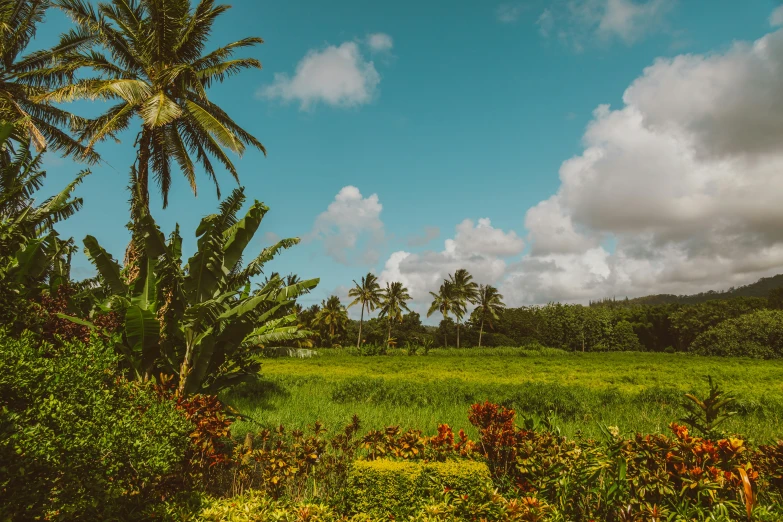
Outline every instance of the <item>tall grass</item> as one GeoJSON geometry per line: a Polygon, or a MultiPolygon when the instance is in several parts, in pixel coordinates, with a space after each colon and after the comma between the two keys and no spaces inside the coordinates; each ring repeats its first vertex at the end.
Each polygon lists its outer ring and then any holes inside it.
{"type": "Polygon", "coordinates": [[[685,414],[681,406],[684,392],[704,392],[703,376],[710,374],[738,398],[737,413],[724,427],[730,432],[739,433],[760,444],[783,437],[783,362],[699,357],[671,354],[630,353],[586,354],[547,349],[494,348],[490,349],[433,349],[428,356],[407,356],[404,349],[391,350],[388,356],[358,357],[341,350],[321,350],[316,359],[270,359],[263,364],[263,380],[257,384],[240,386],[223,395],[223,399],[250,418],[235,424],[236,435],[265,426],[303,427],[320,419],[329,429],[340,429],[355,412],[369,429],[395,424],[433,434],[440,422],[475,435],[467,420],[467,408],[473,403],[488,400],[516,409],[522,416],[551,417],[565,435],[598,436],[601,424],[618,426],[623,432],[661,432],[685,414]]]}

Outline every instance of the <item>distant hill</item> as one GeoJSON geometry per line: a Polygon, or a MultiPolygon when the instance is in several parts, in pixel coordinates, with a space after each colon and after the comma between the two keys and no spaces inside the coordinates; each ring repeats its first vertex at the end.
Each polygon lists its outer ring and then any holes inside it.
{"type": "MultiPolygon", "coordinates": [[[[618,305],[646,305],[681,304],[694,304],[717,299],[728,299],[738,297],[767,297],[772,289],[783,288],[783,273],[770,277],[762,278],[756,282],[745,286],[732,287],[724,291],[711,291],[690,295],[659,294],[614,301],[618,305]]],[[[607,299],[603,301],[592,302],[591,305],[598,306],[612,301],[607,299]]]]}

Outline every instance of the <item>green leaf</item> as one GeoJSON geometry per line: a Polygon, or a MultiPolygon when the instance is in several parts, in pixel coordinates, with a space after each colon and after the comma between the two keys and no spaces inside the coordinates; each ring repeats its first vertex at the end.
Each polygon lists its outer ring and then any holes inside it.
{"type": "Polygon", "coordinates": [[[137,305],[128,308],[125,315],[125,335],[132,350],[137,352],[141,352],[142,365],[143,369],[149,367],[154,361],[160,337],[160,326],[155,316],[150,310],[144,309],[137,305]]]}
{"type": "Polygon", "coordinates": [[[102,248],[95,237],[88,235],[83,240],[88,258],[93,264],[109,287],[114,294],[127,294],[127,286],[122,279],[120,275],[120,266],[105,249],[102,248]]]}
{"type": "Polygon", "coordinates": [[[95,329],[97,327],[93,323],[86,321],[76,317],[71,316],[61,313],[54,314],[59,318],[64,319],[83,326],[87,327],[91,329],[95,329]]]}

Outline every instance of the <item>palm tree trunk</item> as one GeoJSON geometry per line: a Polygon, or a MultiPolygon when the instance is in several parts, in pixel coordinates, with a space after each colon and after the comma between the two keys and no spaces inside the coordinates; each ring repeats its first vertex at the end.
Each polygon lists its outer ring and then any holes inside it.
{"type": "Polygon", "coordinates": [[[126,270],[128,283],[132,283],[138,275],[139,271],[138,263],[144,252],[144,241],[142,236],[137,230],[137,226],[140,219],[149,212],[149,192],[148,188],[150,147],[151,135],[144,127],[137,141],[138,149],[137,157],[138,165],[135,172],[135,178],[131,187],[131,233],[131,239],[126,249],[124,264],[126,270]]]}
{"type": "Polygon", "coordinates": [[[481,347],[482,337],[483,333],[484,319],[482,318],[480,329],[480,332],[478,345],[479,349],[481,347]]]}
{"type": "Polygon", "coordinates": [[[137,185],[137,191],[141,198],[141,204],[144,211],[149,212],[149,165],[150,155],[151,137],[150,132],[143,128],[139,142],[138,162],[137,185]]]}
{"type": "Polygon", "coordinates": [[[391,336],[391,320],[389,320],[388,325],[387,344],[388,347],[389,345],[389,344],[391,336]]]}
{"type": "Polygon", "coordinates": [[[361,339],[362,335],[363,313],[364,311],[365,305],[366,304],[362,303],[360,319],[359,336],[358,334],[357,344],[357,348],[360,348],[361,339]]]}
{"type": "Polygon", "coordinates": [[[456,343],[456,347],[459,348],[460,346],[460,323],[461,322],[457,321],[457,330],[456,343]]]}

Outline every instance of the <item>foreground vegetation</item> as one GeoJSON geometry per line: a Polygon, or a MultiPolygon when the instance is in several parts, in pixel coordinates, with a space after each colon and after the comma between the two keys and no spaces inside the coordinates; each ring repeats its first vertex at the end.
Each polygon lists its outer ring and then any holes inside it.
{"type": "Polygon", "coordinates": [[[256,429],[240,438],[229,436],[233,418],[213,398],[178,394],[175,383],[129,382],[119,375],[117,354],[103,342],[42,345],[29,334],[18,340],[0,337],[0,392],[3,396],[0,490],[0,514],[5,519],[80,520],[84,519],[249,520],[382,520],[395,519],[434,520],[780,520],[783,488],[783,442],[761,445],[727,433],[730,398],[715,389],[695,401],[694,415],[668,425],[666,433],[649,435],[624,433],[618,427],[601,425],[597,437],[564,436],[554,418],[516,417],[515,411],[485,401],[462,410],[472,430],[466,433],[441,422],[430,434],[393,425],[373,430],[354,415],[343,428],[328,430],[319,422],[302,429],[256,429]]]}
{"type": "Polygon", "coordinates": [[[573,353],[555,349],[486,348],[480,349],[434,349],[411,357],[405,349],[390,350],[387,356],[358,356],[354,349],[318,350],[317,358],[265,358],[260,383],[237,388],[223,395],[224,400],[252,419],[238,422],[234,428],[238,437],[260,425],[302,427],[319,420],[332,429],[342,425],[355,413],[373,429],[393,424],[432,432],[441,422],[473,432],[463,416],[470,404],[487,400],[513,408],[524,416],[550,417],[564,435],[598,436],[601,424],[618,426],[623,433],[663,433],[671,421],[681,418],[684,392],[702,393],[707,387],[705,378],[709,374],[737,397],[737,415],[729,420],[726,429],[760,443],[772,442],[783,435],[783,401],[783,362],[741,358],[697,357],[684,354],[630,353],[573,353]]]}

